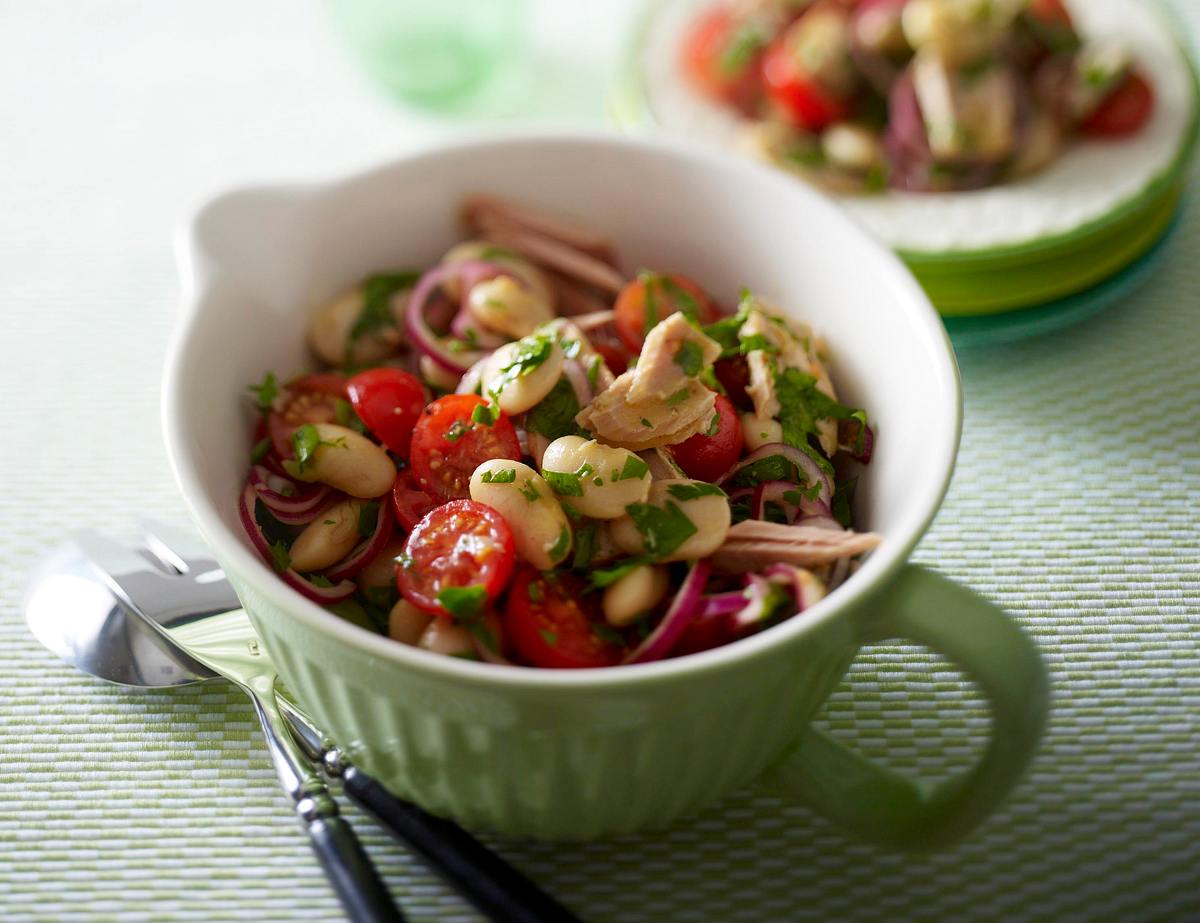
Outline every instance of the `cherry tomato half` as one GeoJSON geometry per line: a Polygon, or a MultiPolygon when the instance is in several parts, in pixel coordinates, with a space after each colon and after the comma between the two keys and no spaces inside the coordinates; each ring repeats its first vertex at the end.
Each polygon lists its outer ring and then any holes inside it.
{"type": "Polygon", "coordinates": [[[542,573],[527,566],[518,569],[508,596],[503,622],[508,640],[521,660],[533,666],[548,668],[593,668],[618,664],[626,652],[625,647],[597,634],[596,627],[604,625],[598,593],[585,593],[587,587],[582,579],[568,574],[542,573]]]}
{"type": "Polygon", "coordinates": [[[642,273],[639,277],[625,286],[619,294],[614,307],[614,324],[620,339],[634,355],[640,352],[646,333],[669,315],[681,311],[692,314],[702,324],[712,323],[716,318],[716,312],[708,295],[695,283],[680,274],[642,273]]]}
{"type": "Polygon", "coordinates": [[[393,452],[407,458],[414,426],[426,402],[425,389],[414,375],[399,369],[382,367],[365,371],[355,375],[346,382],[346,391],[356,413],[374,436],[393,452]]]}
{"type": "Polygon", "coordinates": [[[1137,133],[1149,119],[1155,104],[1153,87],[1139,74],[1131,73],[1100,105],[1081,125],[1081,131],[1086,134],[1103,137],[1124,137],[1137,133]]]}
{"type": "Polygon", "coordinates": [[[738,42],[738,23],[729,9],[722,6],[707,11],[697,18],[686,33],[681,49],[681,63],[684,73],[702,92],[710,97],[733,105],[747,112],[752,109],[759,91],[758,66],[761,51],[738,42]]]}
{"type": "Polygon", "coordinates": [[[852,113],[852,100],[840,97],[824,87],[813,77],[802,70],[796,55],[787,42],[786,32],[767,51],[762,64],[762,79],[768,94],[798,126],[811,132],[818,132],[834,123],[848,118],[852,113]]]}
{"type": "Polygon", "coordinates": [[[331,423],[337,420],[338,400],[346,400],[346,380],[338,373],[317,373],[301,377],[287,384],[277,402],[278,409],[272,409],[268,417],[268,429],[274,449],[281,458],[292,458],[293,450],[290,441],[295,430],[304,424],[315,423],[331,423]]]}
{"type": "Polygon", "coordinates": [[[411,532],[422,518],[438,503],[419,487],[416,477],[410,469],[405,469],[399,473],[394,483],[392,496],[393,506],[399,523],[406,532],[411,532]]]}
{"type": "Polygon", "coordinates": [[[404,598],[422,610],[445,616],[462,607],[470,609],[469,615],[481,615],[488,604],[503,591],[513,570],[515,554],[512,532],[504,518],[492,507],[470,500],[456,500],[437,507],[429,512],[410,533],[405,543],[403,556],[396,566],[397,586],[404,598]],[[440,595],[451,589],[477,590],[480,595],[476,600],[468,596],[456,606],[440,595]]]}
{"type": "Polygon", "coordinates": [[[688,476],[694,479],[711,482],[716,480],[733,466],[740,458],[744,440],[740,419],[731,401],[723,395],[716,395],[717,428],[712,436],[703,431],[670,448],[671,453],[675,460],[688,476]]]}
{"type": "Polygon", "coordinates": [[[476,467],[485,460],[497,458],[521,460],[519,441],[511,421],[501,412],[493,423],[475,421],[476,408],[486,408],[486,403],[479,395],[446,395],[425,407],[416,424],[411,443],[411,467],[419,486],[438,501],[469,497],[469,480],[476,467]]]}

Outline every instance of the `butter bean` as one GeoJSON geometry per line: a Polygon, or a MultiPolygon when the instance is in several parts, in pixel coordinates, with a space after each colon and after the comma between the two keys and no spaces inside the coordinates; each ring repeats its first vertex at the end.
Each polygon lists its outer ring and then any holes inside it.
{"type": "Polygon", "coordinates": [[[298,536],[289,551],[292,568],[302,573],[320,570],[338,562],[348,554],[361,540],[358,530],[359,514],[363,504],[359,500],[348,499],[335,504],[312,520],[298,536]]]}
{"type": "Polygon", "coordinates": [[[300,481],[325,483],[353,497],[365,499],[379,497],[391,489],[396,475],[395,465],[384,449],[355,431],[335,424],[313,423],[321,441],[303,467],[294,461],[284,463],[290,475],[300,481]]]}
{"type": "Polygon", "coordinates": [[[562,562],[570,553],[572,546],[572,532],[565,513],[546,481],[533,469],[522,463],[504,459],[493,459],[481,463],[475,470],[470,481],[470,499],[490,506],[502,515],[512,529],[517,555],[539,570],[547,570],[562,562]]]}
{"type": "Polygon", "coordinates": [[[391,639],[407,645],[417,645],[427,629],[436,617],[419,609],[405,599],[400,599],[392,608],[389,614],[388,632],[391,639]]]}
{"type": "Polygon", "coordinates": [[[669,576],[666,568],[652,565],[640,565],[614,582],[605,589],[602,599],[602,609],[609,624],[619,628],[627,626],[660,603],[669,589],[669,576]]]}
{"type": "Polygon", "coordinates": [[[565,436],[555,440],[547,447],[542,460],[542,471],[571,477],[566,484],[559,483],[561,479],[555,479],[561,502],[585,516],[598,519],[613,519],[623,516],[627,505],[644,501],[650,489],[651,479],[648,465],[628,449],[612,447],[577,436],[565,436]]]}

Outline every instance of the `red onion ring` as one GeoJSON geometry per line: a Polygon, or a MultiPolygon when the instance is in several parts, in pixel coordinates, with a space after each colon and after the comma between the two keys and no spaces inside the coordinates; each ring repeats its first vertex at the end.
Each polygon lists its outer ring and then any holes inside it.
{"type": "Polygon", "coordinates": [[[730,615],[739,611],[746,606],[746,597],[742,591],[732,591],[718,594],[713,594],[701,597],[700,607],[696,621],[730,615]]]}
{"type": "Polygon", "coordinates": [[[642,643],[623,659],[624,664],[644,663],[659,660],[666,656],[698,613],[701,594],[711,570],[711,564],[706,560],[701,560],[693,563],[670,606],[658,625],[642,643]]]}
{"type": "Polygon", "coordinates": [[[301,486],[261,465],[256,465],[251,468],[247,483],[278,520],[288,525],[301,525],[309,522],[328,505],[332,489],[323,484],[305,484],[301,486]],[[289,494],[285,490],[294,491],[289,494]]]}
{"type": "Polygon", "coordinates": [[[592,400],[592,390],[585,371],[577,359],[566,359],[563,365],[563,373],[572,387],[578,403],[581,408],[586,407],[592,400]]]}
{"type": "Polygon", "coordinates": [[[463,373],[482,356],[478,351],[452,352],[431,328],[426,315],[427,306],[433,296],[446,281],[453,278],[459,281],[462,288],[466,291],[464,280],[482,281],[482,273],[505,274],[500,266],[482,261],[468,261],[463,263],[441,264],[430,269],[419,279],[412,292],[405,310],[405,326],[410,342],[440,368],[458,375],[463,373]]]}
{"type": "Polygon", "coordinates": [[[827,504],[831,501],[833,490],[831,478],[820,468],[815,460],[800,449],[781,443],[774,443],[763,446],[735,465],[717,480],[717,484],[723,484],[735,477],[739,471],[765,458],[778,455],[784,457],[795,465],[804,482],[811,485],[819,482],[822,486],[817,499],[827,504]]]}
{"type": "MultiPolygon", "coordinates": [[[[286,583],[307,598],[322,605],[327,605],[339,602],[354,594],[356,587],[352,581],[343,581],[330,587],[319,587],[307,580],[293,569],[289,568],[279,574],[286,583]]],[[[255,518],[254,509],[258,495],[249,482],[243,489],[239,505],[239,518],[255,549],[268,563],[273,565],[273,558],[270,545],[255,518]]]]}
{"type": "Polygon", "coordinates": [[[764,572],[767,578],[779,584],[791,587],[797,607],[796,614],[800,614],[824,597],[825,591],[818,580],[808,571],[782,563],[776,563],[767,567],[764,572]]]}
{"type": "Polygon", "coordinates": [[[335,583],[355,576],[377,557],[391,538],[392,532],[392,504],[387,496],[380,502],[375,529],[370,536],[353,549],[348,556],[341,561],[326,569],[325,576],[335,583]]]}

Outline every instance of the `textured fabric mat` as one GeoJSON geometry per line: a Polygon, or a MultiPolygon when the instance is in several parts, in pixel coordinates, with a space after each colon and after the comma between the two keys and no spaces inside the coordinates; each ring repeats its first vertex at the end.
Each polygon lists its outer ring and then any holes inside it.
{"type": "MultiPolygon", "coordinates": [[[[0,916],[7,920],[284,920],[338,918],[338,909],[273,779],[249,705],[225,686],[147,695],[106,686],[57,663],[27,634],[18,610],[25,572],[38,554],[76,525],[120,530],[136,512],[178,519],[181,509],[165,463],[157,417],[159,367],[176,299],[169,231],[190,201],[235,177],[324,174],[385,155],[444,130],[430,120],[388,108],[338,53],[318,8],[288,2],[71,3],[0,3],[0,385],[3,396],[0,485],[0,916]]],[[[723,920],[1200,920],[1200,421],[1200,202],[1195,194],[1163,268],[1135,298],[1072,330],[1023,344],[961,355],[967,413],[961,460],[948,501],[916,557],[994,599],[1038,639],[1053,673],[1055,709],[1044,748],[1012,800],[968,841],[938,855],[911,858],[850,843],[822,820],[750,788],[664,834],[569,848],[499,841],[498,848],[590,921],[723,920]]],[[[946,663],[919,648],[878,647],[865,652],[822,716],[837,734],[880,759],[933,776],[970,764],[988,728],[979,698],[946,663]]],[[[368,822],[358,828],[412,920],[474,920],[461,901],[368,822]]],[[[595,4],[569,3],[554,10],[585,67],[597,60],[592,36],[620,37],[595,4]]],[[[1193,29],[1200,23],[1200,2],[1182,8],[1193,29]]]]}

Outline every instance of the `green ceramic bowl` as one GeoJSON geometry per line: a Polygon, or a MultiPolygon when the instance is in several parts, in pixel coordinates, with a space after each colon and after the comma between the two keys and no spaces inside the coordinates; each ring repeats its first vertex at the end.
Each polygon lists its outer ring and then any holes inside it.
{"type": "Polygon", "coordinates": [[[961,398],[955,361],[938,317],[904,266],[826,199],[777,173],[739,159],[671,144],[576,133],[512,137],[445,147],[340,181],[314,186],[252,189],[220,197],[197,215],[181,248],[185,311],[165,368],[164,422],[170,460],[190,510],[225,568],[289,687],[360,764],[401,795],[473,827],[542,838],[584,839],[668,825],[768,771],[772,783],[863,837],[903,847],[932,847],[961,836],[983,820],[1018,780],[1040,738],[1047,707],[1047,676],[1033,644],[1004,614],[968,590],[906,561],[940,506],[953,469],[960,431],[961,398]],[[482,189],[573,217],[611,234],[629,266],[669,266],[693,275],[724,300],[748,284],[811,321],[828,339],[845,399],[870,409],[878,429],[877,454],[859,482],[856,521],[886,538],[848,583],[799,617],[724,648],[663,662],[598,670],[538,670],[463,661],[393,643],[328,613],[289,589],[253,551],[237,522],[236,503],[245,474],[253,424],[243,400],[245,384],[271,368],[283,373],[303,367],[306,310],[380,267],[428,266],[457,239],[456,212],[461,196],[482,189]],[[992,705],[991,740],[978,766],[962,777],[934,787],[892,774],[808,726],[863,644],[886,638],[909,638],[939,650],[971,676],[992,705]],[[797,221],[811,229],[813,244],[801,252],[779,247],[797,221]]]}

